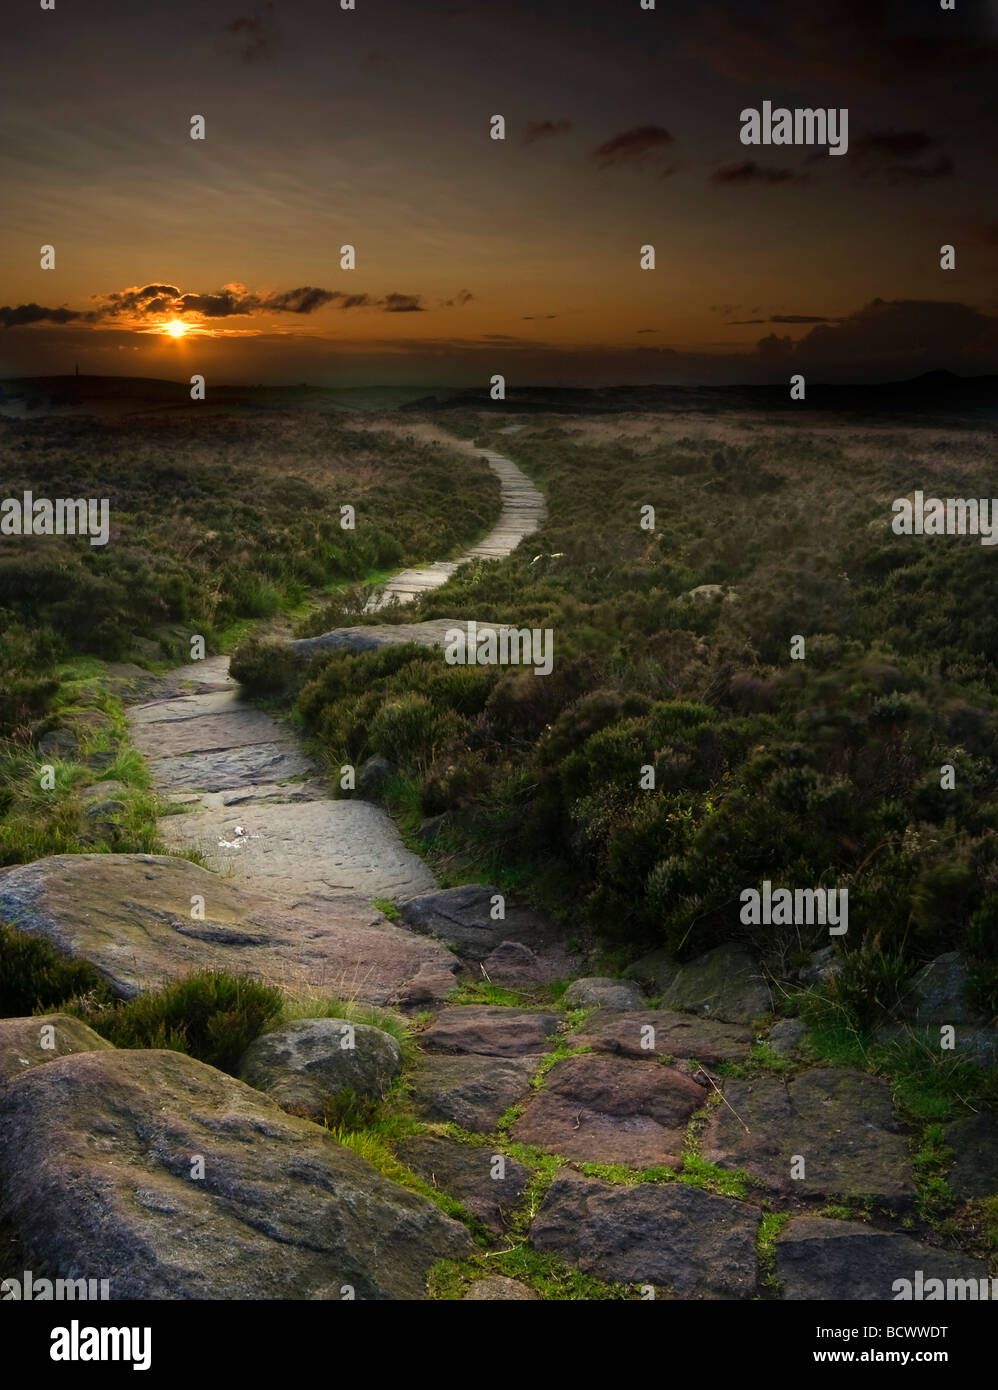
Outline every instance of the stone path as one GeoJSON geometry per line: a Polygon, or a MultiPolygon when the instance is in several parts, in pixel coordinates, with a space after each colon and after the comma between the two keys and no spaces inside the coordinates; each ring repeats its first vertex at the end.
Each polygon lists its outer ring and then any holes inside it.
{"type": "MultiPolygon", "coordinates": [[[[439,890],[427,866],[405,848],[388,816],[364,800],[334,801],[285,725],[241,700],[222,656],[171,672],[158,698],[131,709],[132,740],[149,757],[156,788],[181,809],[161,822],[163,840],[179,849],[195,846],[228,882],[178,858],[138,855],[59,855],[0,877],[0,915],[91,961],[126,997],[205,964],[273,980],[308,999],[315,990],[421,1014],[405,1084],[413,1130],[388,1143],[411,1173],[455,1200],[495,1239],[488,1256],[462,1267],[459,1295],[476,1301],[538,1298],[535,1291],[484,1262],[527,1247],[633,1297],[651,1285],[659,1299],[892,1300],[898,1277],[985,1279],[985,1260],[941,1245],[919,1213],[915,1126],[901,1123],[887,1079],[849,1068],[816,1066],[798,1021],[773,1022],[770,983],[740,946],[727,943],[682,966],[655,952],[628,968],[629,981],[585,976],[584,961],[553,921],[482,884],[439,890]],[[512,1003],[458,1003],[451,993],[457,976],[520,992],[512,1003]],[[398,901],[401,921],[391,924],[370,903],[375,896],[398,901]],[[549,987],[554,979],[576,980],[563,997],[549,987]],[[187,906],[199,898],[206,911],[193,921],[187,906]]],[[[343,1020],[300,1021],[262,1042],[271,1075],[256,1091],[172,1052],[114,1052],[74,1019],[57,1020],[58,1049],[40,1056],[37,1018],[0,1022],[0,1161],[8,1213],[37,1250],[60,1269],[94,1253],[118,1275],[117,1297],[238,1296],[262,1270],[261,1297],[337,1298],[345,1277],[367,1299],[419,1299],[436,1260],[466,1261],[476,1253],[462,1225],[366,1166],[318,1126],[293,1118],[320,1033],[333,1035],[343,1020]],[[216,1187],[181,1182],[171,1167],[179,1133],[183,1149],[211,1152],[216,1187]],[[157,1260],[133,1271],[129,1251],[145,1240],[157,1260]],[[35,1171],[46,1165],[47,1203],[37,1202],[35,1171]],[[313,1040],[311,1052],[284,1036],[293,1029],[313,1040]],[[260,1091],[294,1100],[287,1115],[260,1091]],[[88,1149],[75,1135],[113,1135],[88,1149]],[[209,1232],[194,1253],[186,1230],[209,1232]],[[105,1212],[99,1232],[86,1224],[94,1211],[105,1212]]],[[[503,515],[493,533],[461,559],[398,575],[370,606],[403,603],[444,582],[464,560],[503,556],[542,521],[543,499],[509,460],[479,449],[503,480],[503,515]]],[[[955,1198],[991,1198],[998,1188],[994,1115],[973,1112],[948,1127],[955,1198]]],[[[365,650],[396,640],[440,644],[449,620],[339,630],[294,645],[365,650]]],[[[307,1101],[320,1119],[327,1098],[313,1086],[307,1101]]],[[[379,1044],[402,1066],[398,1046],[384,1033],[379,1044]]],[[[379,1030],[359,1027],[360,1053],[379,1030]]]]}
{"type": "Polygon", "coordinates": [[[461,565],[475,559],[500,559],[510,554],[523,539],[538,529],[546,517],[546,505],[543,496],[515,463],[494,451],[475,447],[468,441],[463,446],[486,460],[501,483],[502,510],[497,524],[487,536],[455,561],[438,561],[424,567],[404,570],[392,578],[368,601],[365,611],[374,612],[389,606],[410,603],[421,594],[443,585],[461,565]]]}
{"type": "MultiPolygon", "coordinates": [[[[209,867],[254,890],[288,898],[346,893],[403,901],[437,886],[429,868],[404,846],[390,818],[380,808],[358,798],[331,800],[316,772],[287,729],[262,711],[243,701],[228,671],[228,657],[216,657],[175,670],[164,679],[169,695],[130,710],[132,741],[150,761],[155,789],[185,809],[160,821],[161,838],[171,849],[196,849],[209,867]],[[191,693],[175,695],[186,684],[191,693]]],[[[458,560],[400,572],[372,601],[374,608],[410,602],[420,593],[443,584],[463,564],[475,559],[501,559],[541,524],[546,513],[543,496],[514,463],[495,452],[465,444],[461,447],[485,458],[502,483],[502,511],[494,530],[458,560]]],[[[441,644],[446,623],[439,622],[419,627],[419,640],[441,644]]],[[[360,650],[383,629],[346,629],[360,650]]],[[[412,640],[411,628],[388,627],[388,641],[412,640]]],[[[301,649],[330,644],[328,635],[294,644],[301,649]]]]}

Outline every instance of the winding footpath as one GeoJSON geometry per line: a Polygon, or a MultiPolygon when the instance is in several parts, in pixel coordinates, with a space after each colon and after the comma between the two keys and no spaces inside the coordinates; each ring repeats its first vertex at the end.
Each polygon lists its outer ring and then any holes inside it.
{"type": "MultiPolygon", "coordinates": [[[[334,800],[286,727],[243,700],[228,670],[228,657],[218,656],[177,669],[166,676],[167,687],[191,692],[149,702],[130,710],[132,741],[149,760],[156,791],[184,809],[160,819],[162,841],[174,849],[197,849],[207,866],[248,888],[292,901],[303,895],[355,894],[401,901],[436,888],[436,880],[424,862],[405,847],[391,819],[380,808],[361,799],[334,800]]],[[[468,444],[460,447],[485,459],[501,481],[502,510],[494,530],[458,559],[403,571],[387,583],[368,605],[370,611],[411,602],[419,595],[444,584],[459,567],[475,559],[501,559],[540,526],[546,514],[544,498],[517,465],[500,454],[468,444]]],[[[435,623],[350,629],[338,644],[363,649],[387,641],[442,641],[447,619],[435,623]]],[[[295,643],[300,650],[325,645],[325,637],[295,643]]]]}

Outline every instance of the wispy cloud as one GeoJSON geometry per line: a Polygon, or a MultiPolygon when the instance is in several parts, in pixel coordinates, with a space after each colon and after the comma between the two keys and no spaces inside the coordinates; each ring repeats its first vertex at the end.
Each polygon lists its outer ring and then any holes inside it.
{"type": "Polygon", "coordinates": [[[798,185],[807,182],[809,175],[789,168],[760,166],[755,160],[748,160],[743,162],[720,167],[711,174],[710,181],[722,185],[744,185],[753,183],[771,185],[798,185]]]}
{"type": "Polygon", "coordinates": [[[644,167],[650,156],[658,155],[675,143],[674,137],[663,126],[645,125],[628,129],[610,138],[592,152],[591,158],[600,168],[627,167],[644,167]]]}

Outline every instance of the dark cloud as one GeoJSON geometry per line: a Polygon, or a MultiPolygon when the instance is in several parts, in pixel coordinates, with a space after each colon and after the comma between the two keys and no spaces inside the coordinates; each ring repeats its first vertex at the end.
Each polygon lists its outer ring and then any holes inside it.
{"type": "Polygon", "coordinates": [[[951,158],[940,150],[933,137],[923,130],[867,132],[851,142],[850,155],[853,165],[862,180],[882,180],[891,185],[907,182],[945,177],[954,173],[954,164],[951,158]]]}
{"type": "Polygon", "coordinates": [[[225,45],[232,54],[247,64],[272,58],[280,46],[280,33],[273,14],[274,5],[269,1],[259,6],[250,14],[238,17],[224,26],[225,45]]]}
{"type": "Polygon", "coordinates": [[[700,59],[725,76],[756,85],[773,79],[798,88],[803,80],[838,83],[855,90],[858,84],[883,85],[968,72],[998,62],[998,44],[993,33],[983,32],[988,18],[965,4],[956,12],[942,12],[934,1],[925,5],[898,4],[891,0],[840,0],[831,6],[827,0],[769,0],[765,6],[745,7],[740,0],[717,0],[701,5],[685,45],[685,54],[700,59]]]}
{"type": "MultiPolygon", "coordinates": [[[[48,309],[33,303],[0,309],[0,323],[8,327],[45,321],[57,323],[84,322],[93,323],[118,319],[157,321],[167,313],[175,316],[196,315],[206,319],[249,316],[270,313],[310,314],[326,304],[335,303],[344,309],[371,305],[372,301],[364,294],[347,295],[343,292],[305,286],[282,292],[256,293],[239,284],[231,284],[211,293],[182,292],[176,285],[152,284],[92,297],[96,307],[85,313],[64,308],[48,309]]],[[[419,296],[390,296],[389,298],[418,300],[419,296]]]]}
{"type": "Polygon", "coordinates": [[[388,312],[396,313],[425,312],[424,306],[420,303],[421,295],[405,294],[394,292],[377,301],[378,306],[388,312]]]}
{"type": "Polygon", "coordinates": [[[710,177],[710,181],[721,185],[759,183],[771,185],[797,185],[805,183],[809,176],[805,173],[782,167],[763,167],[753,160],[748,160],[743,162],[719,167],[710,177]]]}
{"type": "Polygon", "coordinates": [[[64,308],[49,308],[32,303],[15,306],[0,306],[0,323],[6,328],[40,322],[63,324],[87,319],[89,315],[64,308]]]}
{"type": "Polygon", "coordinates": [[[779,324],[819,324],[831,321],[825,316],[795,315],[775,315],[770,318],[768,322],[779,324]]]}
{"type": "Polygon", "coordinates": [[[473,301],[475,297],[471,292],[466,289],[460,289],[453,298],[440,301],[442,307],[450,308],[453,307],[461,307],[473,301]]]}
{"type": "Polygon", "coordinates": [[[786,357],[803,367],[837,371],[852,367],[859,376],[865,371],[904,371],[941,367],[974,369],[975,365],[998,357],[998,321],[962,302],[919,300],[886,301],[878,298],[844,319],[817,325],[795,344],[789,338],[772,335],[758,342],[757,351],[765,358],[786,357]]]}
{"type": "Polygon", "coordinates": [[[659,152],[676,142],[673,137],[663,126],[645,125],[626,130],[604,142],[591,154],[591,159],[603,168],[631,165],[642,166],[650,154],[659,152]]]}
{"type": "Polygon", "coordinates": [[[177,286],[154,284],[140,288],[132,287],[120,292],[113,292],[105,297],[94,296],[94,300],[101,300],[101,307],[98,312],[103,316],[112,316],[125,313],[153,313],[166,311],[161,307],[168,300],[175,300],[181,293],[177,286]]]}
{"type": "Polygon", "coordinates": [[[637,330],[637,334],[645,334],[656,333],[660,331],[660,330],[653,328],[644,328],[637,330]]]}
{"type": "Polygon", "coordinates": [[[339,297],[337,292],[306,286],[278,294],[269,295],[261,302],[264,309],[268,311],[287,312],[298,314],[307,314],[339,297]]]}
{"type": "Polygon", "coordinates": [[[524,140],[524,144],[530,144],[544,138],[569,133],[572,128],[572,123],[568,119],[562,118],[555,121],[548,120],[538,121],[528,121],[526,134],[524,140]]]}
{"type": "Polygon", "coordinates": [[[206,318],[218,318],[249,315],[260,310],[261,301],[257,295],[243,295],[231,290],[225,290],[212,294],[203,294],[189,293],[181,295],[175,302],[172,311],[178,314],[196,313],[206,318]]]}

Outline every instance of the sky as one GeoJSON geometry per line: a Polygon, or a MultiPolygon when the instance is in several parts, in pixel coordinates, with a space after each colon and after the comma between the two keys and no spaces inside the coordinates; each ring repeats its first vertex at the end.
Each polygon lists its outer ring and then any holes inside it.
{"type": "Polygon", "coordinates": [[[335,0],[53,0],[0,0],[5,37],[0,122],[0,377],[82,372],[247,383],[475,385],[501,373],[509,385],[688,384],[787,380],[796,371],[818,380],[884,380],[940,368],[971,374],[998,371],[998,0],[899,0],[659,0],[650,11],[637,0],[359,0],[347,11],[335,0]],[[848,149],[839,157],[818,146],[742,144],[742,110],[777,106],[848,109],[848,149]],[[956,269],[940,268],[941,245],[954,246],[956,269]],[[505,140],[489,138],[493,116],[504,116],[505,140]],[[356,268],[341,268],[341,246],[355,247],[356,268]],[[655,247],[655,269],[641,269],[643,246],[655,247]],[[189,138],[194,115],[204,117],[204,140],[189,138]],[[41,269],[41,247],[54,246],[54,269],[41,269]]]}

